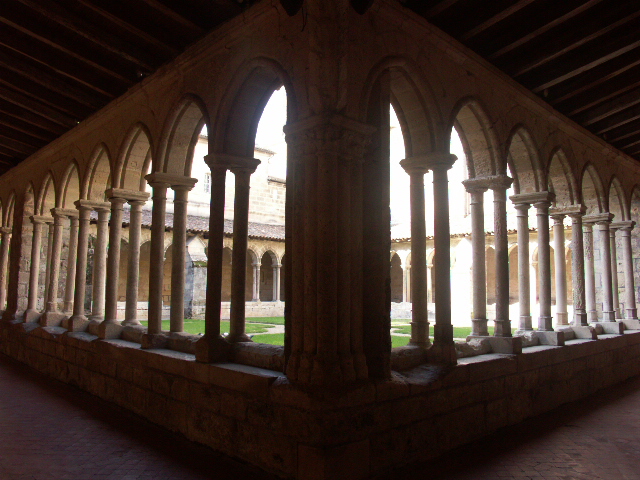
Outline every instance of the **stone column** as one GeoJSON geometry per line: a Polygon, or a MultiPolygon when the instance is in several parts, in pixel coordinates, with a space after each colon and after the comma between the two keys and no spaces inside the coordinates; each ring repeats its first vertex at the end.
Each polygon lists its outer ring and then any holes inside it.
{"type": "Polygon", "coordinates": [[[463,181],[464,186],[471,197],[470,205],[472,236],[471,240],[472,244],[472,290],[473,294],[472,303],[473,312],[471,336],[489,336],[487,323],[486,310],[486,276],[485,241],[486,237],[484,225],[484,195],[488,187],[483,179],[470,179],[463,181]]]}
{"type": "Polygon", "coordinates": [[[621,318],[620,311],[619,291],[618,282],[617,263],[616,232],[619,228],[612,223],[609,227],[610,247],[611,276],[612,280],[612,309],[614,312],[614,318],[621,318]]]}
{"type": "Polygon", "coordinates": [[[47,260],[50,271],[48,280],[49,284],[46,290],[47,294],[45,301],[45,310],[39,321],[42,326],[55,326],[59,325],[65,315],[58,310],[59,277],[61,262],[62,239],[65,219],[70,215],[75,215],[75,212],[68,212],[65,210],[54,207],[51,211],[53,218],[53,236],[50,236],[51,252],[47,260]]]}
{"type": "Polygon", "coordinates": [[[47,223],[48,224],[47,243],[47,249],[45,271],[44,298],[43,296],[44,304],[43,311],[46,311],[46,302],[49,295],[48,292],[49,292],[51,273],[52,264],[51,262],[53,245],[54,229],[54,222],[52,218],[48,217],[49,219],[47,223]]]}
{"type": "Polygon", "coordinates": [[[260,302],[260,278],[261,264],[256,261],[255,263],[252,263],[253,273],[252,298],[252,302],[260,302]]]}
{"type": "Polygon", "coordinates": [[[118,285],[119,281],[120,260],[122,229],[123,205],[127,201],[123,192],[119,189],[109,189],[106,194],[111,203],[111,210],[107,264],[105,307],[105,314],[104,321],[100,324],[98,332],[99,337],[104,339],[119,338],[122,328],[117,318],[118,285]]]}
{"type": "MultiPolygon", "coordinates": [[[[230,317],[230,330],[227,340],[231,342],[246,342],[251,340],[245,333],[245,297],[246,267],[248,236],[248,222],[250,187],[250,177],[260,163],[258,159],[246,158],[241,165],[230,167],[235,176],[235,189],[233,235],[231,294],[230,317]]],[[[256,278],[254,265],[254,283],[256,278]]],[[[254,300],[256,294],[254,285],[254,300]]]]}
{"type": "Polygon", "coordinates": [[[66,280],[63,310],[65,317],[70,317],[73,313],[73,307],[75,280],[76,275],[77,257],[78,229],[79,223],[78,212],[72,210],[68,215],[70,220],[69,239],[67,262],[67,276],[66,280]]]}
{"type": "Polygon", "coordinates": [[[494,201],[494,232],[496,267],[496,307],[495,330],[494,335],[498,337],[511,337],[511,322],[509,318],[509,276],[508,253],[508,237],[506,211],[506,192],[512,183],[512,179],[506,176],[499,176],[491,179],[491,183],[490,187],[493,191],[494,201]]]}
{"type": "Polygon", "coordinates": [[[411,280],[412,313],[411,332],[411,338],[408,344],[424,347],[429,345],[428,297],[427,292],[428,286],[426,260],[426,232],[425,209],[424,176],[428,169],[425,157],[415,157],[402,160],[400,164],[410,177],[411,242],[412,259],[411,280]]]}
{"type": "Polygon", "coordinates": [[[540,290],[539,294],[540,312],[538,330],[543,331],[553,331],[551,311],[551,278],[549,224],[549,208],[551,204],[550,194],[548,199],[533,203],[537,210],[538,244],[538,270],[540,290]]]}
{"type": "Polygon", "coordinates": [[[198,180],[194,178],[189,178],[185,177],[180,183],[172,182],[172,188],[174,191],[174,207],[173,230],[171,284],[170,327],[171,332],[184,332],[184,313],[185,309],[184,298],[186,279],[185,265],[186,257],[186,247],[187,235],[186,236],[187,220],[188,192],[192,189],[198,180]]]}
{"type": "Polygon", "coordinates": [[[572,221],[572,275],[573,297],[574,321],[574,326],[588,326],[588,322],[587,313],[585,305],[585,270],[584,259],[585,253],[583,239],[583,231],[582,218],[584,214],[584,207],[580,206],[578,212],[570,214],[572,221]]]}
{"type": "Polygon", "coordinates": [[[30,219],[33,225],[33,232],[31,254],[31,260],[29,282],[29,289],[27,309],[24,314],[24,322],[30,322],[37,321],[41,313],[37,310],[37,306],[39,285],[40,261],[43,225],[50,220],[48,217],[38,216],[31,216],[30,219]]]}
{"type": "Polygon", "coordinates": [[[585,298],[588,323],[593,323],[598,321],[598,317],[596,307],[595,280],[594,250],[593,247],[593,223],[589,221],[588,217],[584,217],[583,230],[585,269],[585,298]]]}
{"type": "Polygon", "coordinates": [[[73,307],[73,316],[69,319],[67,327],[69,331],[82,331],[87,327],[88,320],[85,314],[85,300],[88,250],[90,221],[90,213],[96,204],[85,200],[79,200],[74,203],[79,213],[79,222],[76,271],[75,282],[75,289],[73,307]]]}
{"type": "Polygon", "coordinates": [[[2,244],[0,250],[0,310],[5,310],[5,306],[7,298],[7,278],[8,274],[7,269],[8,268],[9,248],[10,241],[12,234],[12,229],[9,227],[2,227],[0,230],[2,244]]]}
{"type": "Polygon", "coordinates": [[[530,303],[531,292],[530,291],[529,246],[530,234],[529,236],[528,213],[531,204],[524,202],[520,202],[515,195],[510,197],[517,211],[517,228],[518,262],[519,294],[519,306],[520,312],[519,327],[519,331],[529,331],[533,330],[530,303]]]}
{"type": "Polygon", "coordinates": [[[603,302],[602,307],[603,317],[603,321],[608,322],[615,321],[615,314],[613,307],[612,281],[610,240],[609,233],[609,225],[613,217],[609,212],[601,215],[595,216],[595,221],[598,228],[599,234],[600,247],[601,255],[600,259],[602,272],[601,282],[603,294],[603,302]]]}
{"type": "Polygon", "coordinates": [[[228,349],[228,343],[220,336],[221,306],[222,274],[223,242],[224,238],[224,216],[226,172],[231,159],[225,155],[207,155],[204,159],[211,171],[211,192],[209,226],[209,235],[207,253],[207,283],[205,305],[205,331],[203,336],[196,344],[196,361],[206,363],[223,360],[228,349]]]}
{"type": "Polygon", "coordinates": [[[137,317],[139,281],[141,224],[142,216],[142,208],[149,196],[147,192],[136,192],[140,197],[134,200],[130,198],[128,202],[130,206],[129,235],[129,255],[127,267],[127,278],[126,297],[125,318],[122,324],[123,326],[132,325],[141,325],[137,317]]]}
{"type": "Polygon", "coordinates": [[[278,263],[273,265],[273,301],[280,301],[280,274],[282,265],[278,263]]]}
{"type": "Polygon", "coordinates": [[[153,203],[152,210],[152,220],[150,254],[148,324],[148,334],[143,340],[143,347],[150,348],[157,346],[157,342],[163,342],[159,336],[162,331],[162,312],[163,302],[162,298],[163,282],[165,227],[167,189],[171,186],[171,178],[167,178],[168,174],[154,173],[145,177],[153,190],[152,199],[153,203]]]}
{"type": "Polygon", "coordinates": [[[555,214],[551,216],[554,221],[553,229],[554,233],[554,247],[555,253],[554,257],[555,265],[556,295],[556,325],[561,326],[569,325],[567,309],[567,292],[566,269],[565,247],[564,224],[564,214],[555,214]]]}
{"type": "Polygon", "coordinates": [[[433,172],[434,212],[434,262],[436,285],[434,339],[433,347],[430,351],[430,360],[447,364],[455,364],[457,359],[453,336],[453,329],[451,319],[451,275],[449,210],[448,171],[457,159],[455,155],[448,153],[433,152],[427,156],[430,168],[433,172]]]}
{"type": "Polygon", "coordinates": [[[107,258],[108,226],[110,208],[104,207],[94,207],[98,214],[97,229],[97,236],[94,248],[93,267],[92,311],[89,317],[89,321],[95,324],[101,322],[104,318],[107,258]]]}
{"type": "Polygon", "coordinates": [[[633,270],[633,261],[631,241],[631,232],[636,222],[630,221],[626,221],[617,223],[620,232],[622,247],[625,287],[624,303],[625,305],[625,319],[638,320],[635,294],[635,284],[633,270]]]}

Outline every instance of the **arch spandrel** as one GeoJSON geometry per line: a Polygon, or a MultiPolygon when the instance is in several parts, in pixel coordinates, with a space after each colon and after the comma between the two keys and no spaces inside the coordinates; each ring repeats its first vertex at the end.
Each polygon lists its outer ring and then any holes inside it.
{"type": "Polygon", "coordinates": [[[459,101],[452,114],[452,118],[450,122],[450,130],[456,128],[466,156],[469,178],[492,176],[504,173],[507,165],[502,165],[497,147],[497,143],[491,122],[485,110],[475,98],[465,98],[459,101]]]}
{"type": "MultiPolygon", "coordinates": [[[[6,203],[6,208],[3,209],[2,225],[8,227],[12,227],[13,223],[13,219],[15,207],[16,195],[13,189],[10,194],[6,203]]],[[[31,199],[33,199],[33,195],[31,193],[31,199]]]]}
{"type": "Polygon", "coordinates": [[[209,134],[209,141],[214,143],[209,147],[209,152],[213,151],[246,158],[254,156],[255,140],[258,125],[264,109],[274,91],[284,85],[287,95],[287,123],[296,122],[298,115],[297,101],[294,90],[288,74],[280,64],[270,59],[258,58],[245,63],[234,75],[234,81],[229,86],[216,114],[217,121],[212,125],[209,134]]]}
{"type": "Polygon", "coordinates": [[[82,187],[83,199],[100,202],[105,201],[105,191],[111,187],[111,157],[108,149],[105,144],[100,144],[95,149],[90,161],[82,187]]]}
{"type": "Polygon", "coordinates": [[[190,177],[195,147],[204,125],[209,130],[211,124],[206,106],[200,98],[192,94],[187,94],[180,100],[167,119],[165,129],[159,146],[158,165],[153,165],[153,171],[157,171],[190,177]]]}
{"type": "Polygon", "coordinates": [[[588,164],[584,167],[581,184],[581,188],[583,203],[586,206],[586,215],[605,213],[608,211],[608,204],[603,185],[601,179],[596,170],[592,165],[588,164]]]}
{"type": "Polygon", "coordinates": [[[115,168],[114,180],[113,184],[118,185],[120,189],[135,191],[144,191],[146,186],[144,177],[148,172],[152,157],[153,148],[150,131],[145,124],[139,122],[131,127],[121,147],[115,168]]]}
{"type": "Polygon", "coordinates": [[[51,172],[48,172],[43,180],[39,190],[38,191],[37,199],[35,205],[35,214],[46,216],[50,216],[50,209],[55,208],[56,206],[56,197],[57,199],[55,180],[51,172]]]}
{"type": "Polygon", "coordinates": [[[68,167],[65,173],[61,184],[62,186],[59,193],[60,197],[56,203],[61,206],[59,207],[69,209],[74,208],[74,202],[79,199],[81,194],[80,183],[79,168],[77,163],[74,159],[68,167]]]}
{"type": "Polygon", "coordinates": [[[548,192],[549,191],[555,194],[554,207],[566,207],[579,204],[581,200],[577,187],[577,183],[568,162],[566,155],[562,149],[558,149],[552,154],[547,173],[548,192]]]}
{"type": "Polygon", "coordinates": [[[609,186],[609,193],[608,197],[609,213],[614,214],[614,221],[624,221],[629,219],[626,206],[627,202],[622,186],[618,178],[614,176],[611,180],[609,186]]]}
{"type": "Polygon", "coordinates": [[[515,194],[532,193],[543,191],[546,189],[543,170],[541,166],[538,150],[528,130],[523,125],[518,125],[512,130],[507,143],[507,161],[513,180],[513,189],[515,194]]]}

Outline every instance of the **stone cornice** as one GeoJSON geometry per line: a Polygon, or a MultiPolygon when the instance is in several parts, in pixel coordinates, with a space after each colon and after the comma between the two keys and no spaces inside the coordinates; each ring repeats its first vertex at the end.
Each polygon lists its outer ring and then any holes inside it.
{"type": "Polygon", "coordinates": [[[634,221],[627,220],[625,221],[612,222],[609,227],[612,229],[623,229],[625,228],[632,229],[636,226],[634,221]]]}
{"type": "Polygon", "coordinates": [[[536,192],[519,194],[513,195],[509,197],[511,201],[515,204],[528,204],[532,205],[540,203],[551,203],[555,199],[555,195],[553,193],[546,191],[541,192],[536,192]]]}
{"type": "Polygon", "coordinates": [[[596,223],[611,222],[614,217],[614,214],[608,213],[594,214],[586,215],[582,218],[584,223],[596,223]]]}
{"type": "Polygon", "coordinates": [[[569,216],[584,215],[586,211],[586,207],[584,205],[580,205],[576,204],[577,205],[572,205],[557,207],[551,207],[549,211],[550,215],[562,215],[569,216]]]}
{"type": "Polygon", "coordinates": [[[59,217],[77,217],[78,215],[78,211],[79,210],[75,209],[51,208],[51,213],[54,217],[58,216],[59,217]]]}
{"type": "Polygon", "coordinates": [[[145,202],[149,199],[150,195],[148,192],[144,192],[132,190],[121,189],[115,188],[111,188],[105,192],[108,199],[117,198],[121,198],[127,201],[141,201],[145,202]]]}
{"type": "Polygon", "coordinates": [[[97,211],[104,210],[110,210],[111,206],[110,202],[99,202],[87,200],[78,200],[74,203],[77,209],[86,208],[97,211]]]}

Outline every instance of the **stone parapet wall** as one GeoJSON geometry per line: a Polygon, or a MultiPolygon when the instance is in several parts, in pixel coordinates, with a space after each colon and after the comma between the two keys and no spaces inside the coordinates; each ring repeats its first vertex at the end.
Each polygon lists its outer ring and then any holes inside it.
{"type": "Polygon", "coordinates": [[[0,351],[58,380],[71,384],[130,410],[154,422],[227,454],[243,459],[286,478],[358,479],[385,472],[400,465],[433,457],[447,450],[568,402],[573,401],[640,373],[640,331],[628,331],[623,335],[601,335],[598,340],[571,340],[563,347],[541,346],[526,348],[521,355],[488,354],[459,360],[458,366],[447,369],[426,365],[403,372],[394,372],[389,381],[365,382],[338,394],[328,389],[314,392],[304,391],[293,386],[282,373],[244,365],[196,363],[192,355],[166,350],[141,350],[138,344],[121,340],[102,341],[86,333],[68,333],[60,327],[41,328],[33,324],[5,324],[0,327],[0,351]]]}

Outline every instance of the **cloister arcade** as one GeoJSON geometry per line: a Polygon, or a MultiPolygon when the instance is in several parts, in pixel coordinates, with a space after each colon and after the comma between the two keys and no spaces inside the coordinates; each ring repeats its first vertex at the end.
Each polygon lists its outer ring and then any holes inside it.
{"type": "MultiPolygon", "coordinates": [[[[294,389],[270,398],[268,390],[282,387],[320,393],[376,381],[399,390],[387,397],[373,386],[372,398],[391,402],[415,393],[396,373],[418,366],[454,367],[480,339],[498,354],[520,355],[528,345],[564,346],[566,341],[640,329],[637,312],[640,236],[634,227],[640,214],[640,166],[572,123],[467,52],[459,52],[439,36],[429,36],[430,48],[423,48],[424,41],[397,41],[398,32],[387,27],[389,21],[409,37],[427,27],[385,1],[367,21],[343,12],[376,47],[367,52],[344,43],[346,54],[358,67],[352,69],[340,62],[318,65],[292,47],[301,43],[311,51],[334,42],[344,20],[288,28],[278,40],[263,33],[291,20],[281,9],[259,2],[244,21],[256,26],[248,49],[234,19],[180,58],[180,67],[163,70],[0,178],[1,239],[0,256],[0,305],[4,327],[65,337],[73,341],[135,349],[135,355],[180,350],[194,370],[199,363],[253,378],[246,384],[236,376],[219,387],[229,391],[250,384],[264,389],[250,401],[276,404],[294,389]],[[253,250],[249,232],[250,184],[259,162],[255,157],[255,129],[272,92],[282,87],[287,93],[287,166],[284,239],[270,249],[253,250]],[[397,115],[404,140],[404,159],[399,162],[409,178],[410,236],[392,241],[390,202],[390,104],[397,115]],[[192,177],[195,144],[207,126],[211,194],[206,237],[188,229],[189,193],[200,179],[192,177]],[[284,302],[284,347],[253,344],[244,330],[249,301],[284,302]],[[411,339],[408,347],[391,349],[391,304],[411,301],[411,339]],[[184,334],[185,305],[200,294],[206,328],[201,337],[184,334]],[[458,305],[470,305],[472,332],[466,342],[454,342],[453,326],[458,305]],[[452,233],[450,210],[468,195],[468,234],[452,233]],[[471,260],[471,285],[464,294],[456,278],[456,258],[465,248],[471,260]],[[225,231],[226,179],[233,174],[233,235],[225,231]],[[447,177],[454,164],[465,167],[464,194],[455,196],[447,177]],[[449,153],[453,129],[459,134],[465,159],[449,153]],[[230,332],[224,338],[220,332],[224,301],[229,303],[230,332]],[[188,286],[196,268],[207,288],[196,291],[188,286]],[[143,228],[143,206],[151,201],[151,228],[143,228]],[[138,316],[140,302],[148,304],[146,328],[138,316]],[[425,179],[431,179],[433,196],[425,197],[425,179]],[[161,329],[168,312],[170,331],[161,329]]],[[[276,471],[296,468],[245,450],[240,455],[276,471]]],[[[339,443],[362,441],[362,432],[341,435],[339,443]]],[[[311,2],[310,15],[325,18],[319,2],[311,2]]],[[[325,444],[319,432],[313,447],[325,444]]],[[[218,381],[213,369],[206,381],[218,381]]],[[[286,410],[296,401],[282,400],[286,410]]]]}

